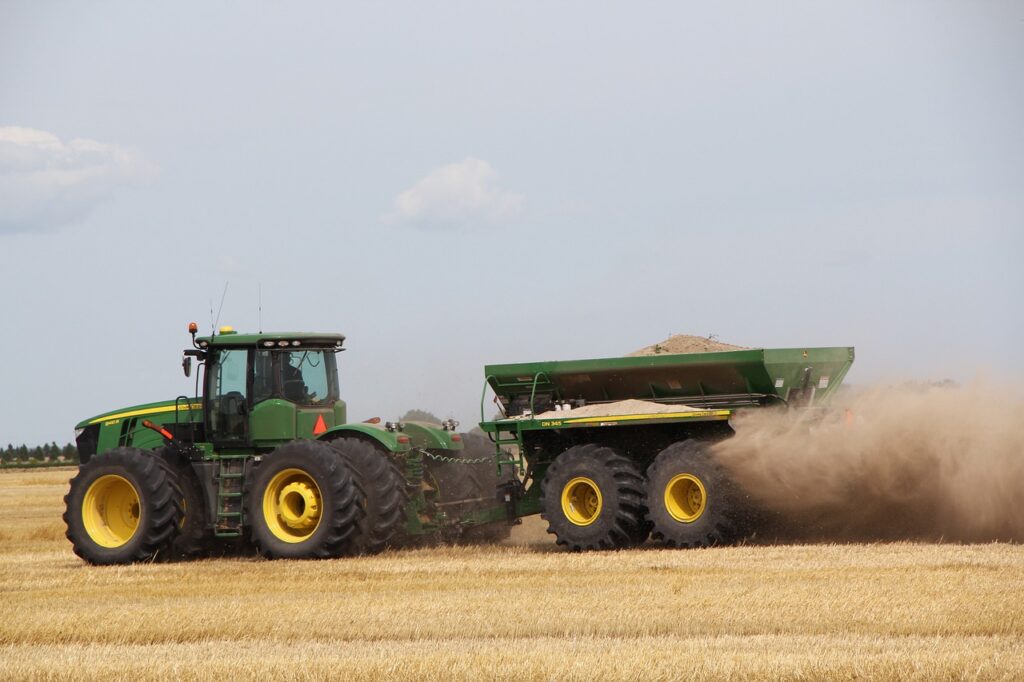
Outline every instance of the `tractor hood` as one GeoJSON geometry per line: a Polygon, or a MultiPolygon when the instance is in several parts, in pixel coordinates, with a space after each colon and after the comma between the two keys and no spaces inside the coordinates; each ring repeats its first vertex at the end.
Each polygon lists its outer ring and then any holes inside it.
{"type": "MultiPolygon", "coordinates": [[[[167,422],[165,415],[173,421],[176,404],[175,400],[164,401],[142,404],[116,409],[84,420],[76,425],[75,429],[83,429],[94,424],[105,424],[109,422],[115,422],[125,418],[140,417],[150,418],[155,422],[167,422]]],[[[186,415],[193,410],[202,410],[202,400],[191,399],[187,401],[183,400],[179,403],[181,409],[183,421],[188,421],[186,415]]]]}

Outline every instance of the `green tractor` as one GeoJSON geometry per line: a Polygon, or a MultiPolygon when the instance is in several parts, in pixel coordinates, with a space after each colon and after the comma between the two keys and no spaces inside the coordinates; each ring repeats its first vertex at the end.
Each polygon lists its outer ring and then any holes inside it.
{"type": "Polygon", "coordinates": [[[442,424],[385,422],[348,423],[337,377],[337,359],[345,338],[338,334],[298,333],[238,334],[227,326],[207,337],[197,337],[197,325],[189,324],[193,347],[185,351],[182,366],[189,377],[196,360],[195,396],[113,410],[77,424],[76,435],[81,464],[65,498],[67,534],[76,554],[93,564],[116,564],[195,554],[252,543],[264,557],[321,558],[361,554],[430,539],[452,541],[465,535],[495,540],[507,536],[513,519],[512,490],[517,483],[510,464],[497,466],[493,444],[457,431],[457,423],[449,419],[442,424]]]}

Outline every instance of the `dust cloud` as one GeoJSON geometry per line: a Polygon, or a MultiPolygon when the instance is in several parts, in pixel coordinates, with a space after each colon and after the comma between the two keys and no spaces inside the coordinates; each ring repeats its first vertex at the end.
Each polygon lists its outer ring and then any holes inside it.
{"type": "Polygon", "coordinates": [[[736,436],[715,446],[716,456],[761,513],[760,540],[883,540],[906,539],[964,541],[1024,540],[1024,399],[1019,392],[980,379],[968,385],[914,385],[880,386],[839,396],[827,411],[754,410],[735,417],[736,436]]]}

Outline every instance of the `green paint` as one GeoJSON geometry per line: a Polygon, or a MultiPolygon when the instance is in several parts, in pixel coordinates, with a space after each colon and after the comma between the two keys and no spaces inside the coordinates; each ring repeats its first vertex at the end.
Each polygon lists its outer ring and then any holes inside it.
{"type": "Polygon", "coordinates": [[[297,409],[295,404],[285,400],[277,399],[269,399],[255,405],[252,411],[250,421],[251,434],[254,445],[258,447],[273,447],[283,442],[296,439],[296,421],[297,409]]]}
{"type": "Polygon", "coordinates": [[[814,390],[813,405],[823,405],[834,393],[854,360],[854,349],[849,347],[795,349],[756,349],[735,351],[525,363],[485,366],[486,381],[497,396],[508,404],[518,400],[534,405],[535,413],[542,408],[537,398],[574,401],[582,399],[587,404],[635,399],[696,405],[713,397],[717,405],[725,408],[748,407],[752,397],[765,397],[765,403],[785,400],[791,389],[804,386],[804,369],[811,368],[806,380],[814,390]]]}
{"type": "Polygon", "coordinates": [[[440,425],[423,422],[406,422],[402,432],[410,437],[412,446],[427,449],[461,450],[465,447],[461,441],[453,441],[452,436],[457,435],[452,431],[444,430],[440,425]]]}
{"type": "Polygon", "coordinates": [[[361,423],[354,423],[336,426],[320,436],[320,440],[330,440],[335,438],[349,436],[362,437],[380,444],[388,451],[395,453],[401,453],[407,451],[411,445],[407,442],[401,442],[400,438],[405,434],[386,430],[383,426],[361,423]]]}

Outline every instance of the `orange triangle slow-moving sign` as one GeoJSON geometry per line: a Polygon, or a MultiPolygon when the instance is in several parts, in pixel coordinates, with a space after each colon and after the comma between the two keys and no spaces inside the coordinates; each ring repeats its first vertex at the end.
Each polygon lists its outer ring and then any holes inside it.
{"type": "Polygon", "coordinates": [[[318,417],[313,430],[313,435],[318,436],[326,432],[327,428],[323,415],[321,413],[318,417]]]}

